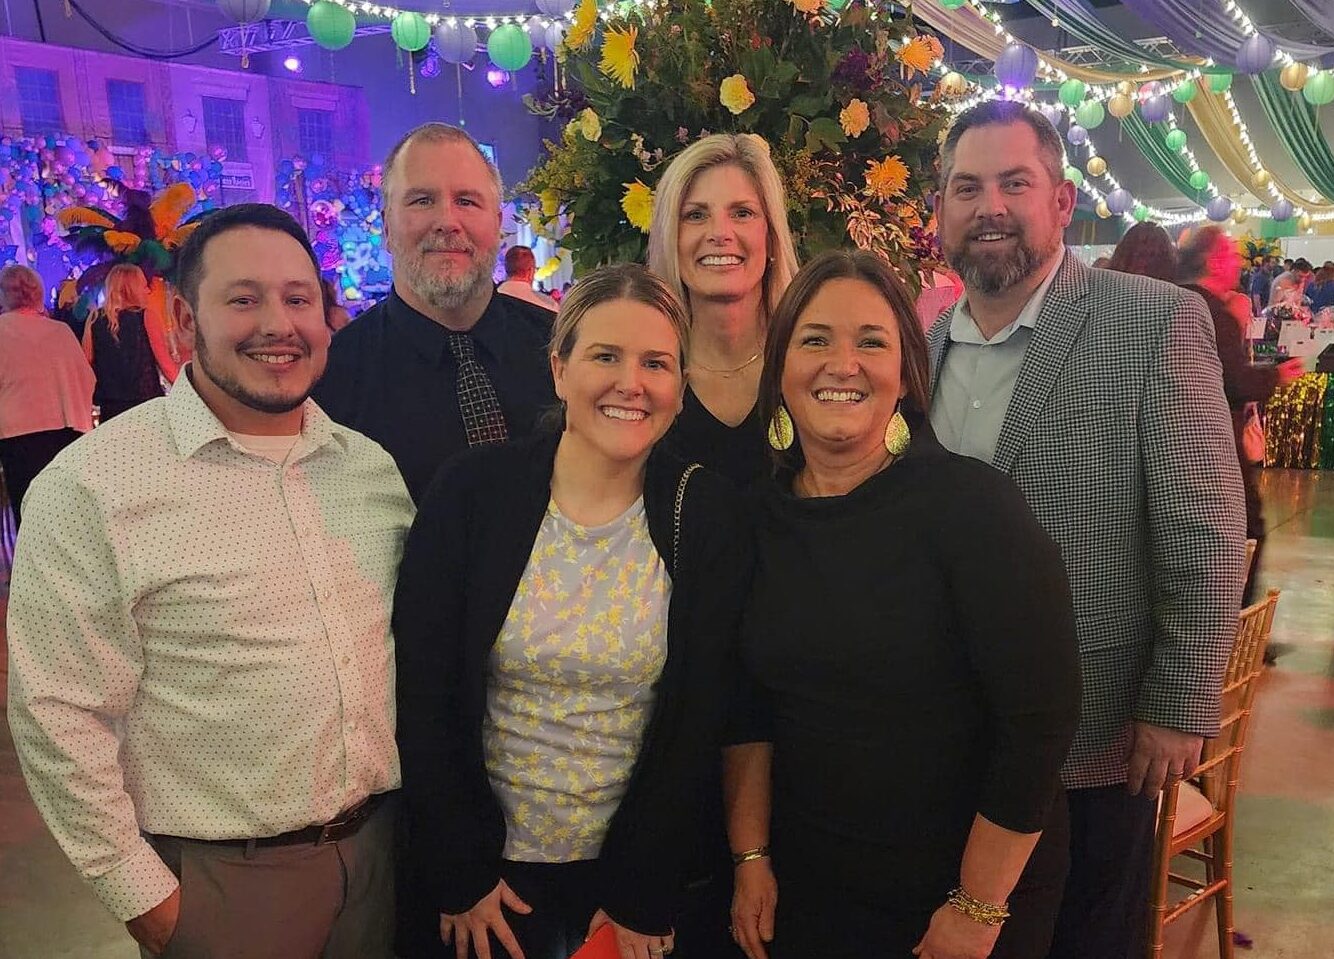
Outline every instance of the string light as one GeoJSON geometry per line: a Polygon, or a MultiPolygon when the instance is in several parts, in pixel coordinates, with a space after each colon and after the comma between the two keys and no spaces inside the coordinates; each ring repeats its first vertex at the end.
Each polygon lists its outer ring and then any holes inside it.
{"type": "MultiPolygon", "coordinates": [[[[1231,115],[1232,122],[1237,129],[1239,138],[1247,154],[1251,169],[1253,185],[1256,177],[1264,169],[1247,127],[1241,116],[1230,90],[1223,92],[1222,97],[1231,115]]],[[[1312,221],[1334,221],[1334,212],[1323,212],[1315,213],[1303,207],[1299,202],[1294,207],[1294,216],[1299,217],[1305,215],[1310,217],[1312,221]]],[[[1270,177],[1264,184],[1273,200],[1281,200],[1284,196],[1270,177]]]]}
{"type": "MultiPolygon", "coordinates": [[[[1224,7],[1248,38],[1255,35],[1259,32],[1252,20],[1233,0],[1224,0],[1224,7]]],[[[1275,45],[1276,58],[1285,66],[1295,62],[1295,58],[1276,44],[1275,45]]]]}

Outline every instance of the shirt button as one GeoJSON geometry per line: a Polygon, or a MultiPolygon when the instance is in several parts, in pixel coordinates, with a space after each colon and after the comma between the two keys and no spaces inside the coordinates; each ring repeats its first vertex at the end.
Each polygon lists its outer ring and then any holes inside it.
{"type": "Polygon", "coordinates": [[[972,400],[972,409],[980,409],[982,404],[980,400],[972,400]]]}

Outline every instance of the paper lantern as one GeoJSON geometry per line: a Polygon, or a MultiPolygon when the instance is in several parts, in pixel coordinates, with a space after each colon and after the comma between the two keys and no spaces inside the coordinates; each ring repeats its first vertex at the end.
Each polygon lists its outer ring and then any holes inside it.
{"type": "Polygon", "coordinates": [[[430,28],[425,18],[416,12],[406,11],[398,14],[391,23],[391,36],[398,47],[407,52],[415,52],[424,48],[429,42],[431,34],[430,28]]]}
{"type": "Polygon", "coordinates": [[[1170,102],[1166,96],[1154,96],[1142,102],[1140,108],[1141,116],[1145,122],[1152,124],[1162,122],[1166,120],[1170,111],[1170,102]]]}
{"type": "Polygon", "coordinates": [[[1095,207],[1095,213],[1100,219],[1104,219],[1108,218],[1112,215],[1105,199],[1103,199],[1098,201],[1095,207]]]}
{"type": "Polygon", "coordinates": [[[1222,93],[1230,89],[1233,79],[1231,73],[1217,73],[1208,75],[1207,82],[1212,93],[1222,93]]]}
{"type": "Polygon", "coordinates": [[[1187,134],[1182,130],[1178,128],[1169,131],[1165,138],[1165,143],[1168,148],[1179,153],[1185,148],[1187,141],[1187,134]]]}
{"type": "Polygon", "coordinates": [[[968,81],[964,76],[956,72],[952,71],[943,76],[939,84],[939,88],[944,96],[951,97],[957,97],[962,95],[968,90],[968,81]]]}
{"type": "Polygon", "coordinates": [[[1273,43],[1267,38],[1257,32],[1246,39],[1240,48],[1237,58],[1237,66],[1247,74],[1254,75],[1262,73],[1270,67],[1275,55],[1275,48],[1273,43]]]}
{"type": "Polygon", "coordinates": [[[1116,83],[1116,90],[1118,94],[1126,96],[1132,96],[1136,89],[1133,82],[1126,80],[1116,83]]]}
{"type": "Polygon", "coordinates": [[[1058,126],[1063,116],[1064,111],[1058,105],[1046,103],[1040,103],[1037,108],[1038,112],[1054,127],[1058,126]]]}
{"type": "Polygon", "coordinates": [[[996,78],[1003,85],[1018,89],[1028,87],[1034,80],[1038,66],[1038,58],[1036,52],[1028,45],[1017,43],[1009,43],[995,60],[994,68],[996,78]]]}
{"type": "Polygon", "coordinates": [[[1073,145],[1079,146],[1086,143],[1089,135],[1086,129],[1077,124],[1072,124],[1067,131],[1067,140],[1073,145]]]}
{"type": "Polygon", "coordinates": [[[1251,179],[1252,185],[1258,189],[1265,189],[1271,181],[1271,176],[1267,170],[1261,169],[1255,172],[1251,179]]]}
{"type": "Polygon", "coordinates": [[[1232,211],[1233,205],[1230,199],[1225,196],[1220,195],[1211,199],[1205,208],[1207,217],[1214,222],[1221,222],[1228,219],[1232,211]]]}
{"type": "Polygon", "coordinates": [[[1150,81],[1140,86],[1137,92],[1137,98],[1142,102],[1157,97],[1166,95],[1166,89],[1163,84],[1157,81],[1150,81]]]}
{"type": "Polygon", "coordinates": [[[1100,156],[1093,156],[1088,161],[1086,165],[1086,169],[1089,175],[1096,176],[1100,176],[1106,173],[1107,169],[1107,164],[1104,158],[1100,156]]]}
{"type": "Polygon", "coordinates": [[[1172,93],[1172,97],[1177,103],[1186,104],[1195,99],[1198,91],[1197,83],[1193,80],[1189,80],[1177,86],[1172,93]]]}
{"type": "Polygon", "coordinates": [[[1298,228],[1304,231],[1310,229],[1312,225],[1312,217],[1307,213],[1303,213],[1298,217],[1297,224],[1298,228]]]}
{"type": "Polygon", "coordinates": [[[1082,103],[1075,109],[1075,116],[1078,123],[1087,130],[1095,129],[1103,123],[1105,118],[1105,109],[1099,101],[1090,100],[1082,103]]]}
{"type": "Polygon", "coordinates": [[[1280,198],[1273,203],[1270,209],[1271,218],[1276,222],[1280,222],[1288,220],[1292,218],[1295,212],[1292,203],[1285,198],[1280,198]]]}
{"type": "Polygon", "coordinates": [[[459,21],[451,25],[445,21],[438,24],[435,31],[436,47],[442,59],[452,64],[465,64],[472,61],[478,45],[478,37],[474,28],[459,21]]]}
{"type": "Polygon", "coordinates": [[[552,18],[564,18],[574,9],[575,0],[537,0],[537,7],[544,14],[552,18]]]}
{"type": "Polygon", "coordinates": [[[546,44],[548,48],[553,51],[557,50],[564,39],[566,31],[566,26],[563,22],[557,21],[550,24],[547,29],[546,44]]]}
{"type": "Polygon", "coordinates": [[[1280,71],[1279,80],[1282,87],[1291,92],[1298,92],[1303,88],[1310,72],[1309,68],[1306,64],[1294,62],[1286,66],[1280,71]]]}
{"type": "Polygon", "coordinates": [[[524,25],[524,29],[528,36],[532,46],[536,51],[546,48],[546,32],[547,24],[539,17],[533,15],[524,25]]]}
{"type": "Polygon", "coordinates": [[[512,72],[521,69],[532,59],[533,48],[528,36],[520,27],[512,23],[501,25],[492,31],[487,41],[487,51],[492,63],[500,69],[512,72]]]}
{"type": "Polygon", "coordinates": [[[1245,208],[1237,207],[1231,212],[1231,218],[1234,224],[1240,225],[1246,222],[1250,214],[1245,208]]]}
{"type": "Polygon", "coordinates": [[[1079,169],[1073,166],[1066,166],[1064,172],[1064,178],[1074,184],[1076,188],[1080,187],[1084,181],[1083,175],[1079,169]]]}
{"type": "Polygon", "coordinates": [[[1138,222],[1145,222],[1149,216],[1149,212],[1146,206],[1142,204],[1136,204],[1132,213],[1134,219],[1138,222]]]}
{"type": "Polygon", "coordinates": [[[1202,170],[1196,170],[1189,176],[1189,184],[1194,190],[1201,191],[1207,189],[1210,184],[1210,179],[1207,173],[1202,170]]]}
{"type": "Polygon", "coordinates": [[[1303,96],[1307,102],[1315,106],[1324,106],[1334,101],[1334,71],[1324,70],[1311,74],[1308,78],[1302,90],[1303,96]]]}
{"type": "Polygon", "coordinates": [[[218,0],[218,8],[226,16],[238,24],[247,24],[256,22],[265,18],[270,10],[270,0],[218,0]]]}
{"type": "Polygon", "coordinates": [[[1078,79],[1070,79],[1063,82],[1059,89],[1059,98],[1062,103],[1071,108],[1079,107],[1086,97],[1087,87],[1085,83],[1078,79]]]}
{"type": "Polygon", "coordinates": [[[306,22],[308,32],[315,43],[324,49],[339,50],[348,46],[355,37],[356,25],[355,17],[351,11],[330,0],[318,0],[308,11],[306,22]]]}
{"type": "Polygon", "coordinates": [[[1118,188],[1107,195],[1105,199],[1106,204],[1111,213],[1121,215],[1131,210],[1135,203],[1133,196],[1123,188],[1118,188]]]}
{"type": "Polygon", "coordinates": [[[1107,111],[1116,118],[1121,119],[1131,114],[1134,109],[1134,101],[1130,95],[1118,93],[1109,99],[1107,106],[1107,111]]]}
{"type": "Polygon", "coordinates": [[[947,10],[957,10],[964,6],[967,0],[937,0],[943,8],[947,10]]]}

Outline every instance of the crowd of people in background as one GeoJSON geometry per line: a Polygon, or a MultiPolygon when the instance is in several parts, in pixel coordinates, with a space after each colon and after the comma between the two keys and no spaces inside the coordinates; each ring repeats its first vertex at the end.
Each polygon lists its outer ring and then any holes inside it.
{"type": "MultiPolygon", "coordinates": [[[[167,323],[186,365],[160,397],[136,283],[112,296],[85,336],[116,417],[89,433],[93,378],[74,338],[20,296],[0,319],[0,433],[10,436],[8,342],[47,322],[71,381],[30,429],[72,440],[29,484],[9,601],[10,722],[25,777],[44,819],[77,869],[149,956],[566,958],[592,936],[608,936],[621,959],[861,959],[1121,959],[1142,954],[1157,797],[1167,781],[1190,775],[1220,721],[1220,685],[1241,601],[1252,482],[1243,482],[1234,412],[1290,373],[1250,367],[1228,299],[1241,270],[1207,229],[1178,248],[1149,226],[1132,229],[1111,270],[1086,267],[1062,243],[1076,205],[1059,134],[1039,112],[998,100],[961,113],[943,143],[935,208],[943,249],[964,294],[924,332],[907,284],[873,253],[829,252],[800,265],[780,179],[763,141],[751,134],[708,135],[673,158],[658,185],[645,265],[613,264],[579,279],[555,312],[532,292],[533,254],[511,249],[504,286],[491,279],[501,245],[501,175],[463,130],[435,122],[410,131],[384,161],[384,237],[395,267],[391,294],[344,326],[302,227],[271,205],[239,204],[209,215],[180,249],[167,323]]],[[[2,273],[3,296],[30,278],[2,273]]]]}

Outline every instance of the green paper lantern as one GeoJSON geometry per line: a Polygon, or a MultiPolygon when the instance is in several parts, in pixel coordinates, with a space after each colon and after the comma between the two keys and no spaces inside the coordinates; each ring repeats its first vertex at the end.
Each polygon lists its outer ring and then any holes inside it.
{"type": "Polygon", "coordinates": [[[1192,173],[1189,178],[1189,183],[1192,188],[1198,191],[1207,189],[1210,184],[1210,179],[1207,173],[1202,170],[1197,170],[1192,173]]]}
{"type": "Polygon", "coordinates": [[[324,49],[339,50],[348,46],[355,37],[356,21],[352,11],[329,0],[319,0],[309,9],[306,21],[308,32],[315,43],[324,49]]]}
{"type": "Polygon", "coordinates": [[[1078,124],[1087,129],[1094,129],[1100,126],[1104,121],[1106,113],[1104,106],[1100,102],[1091,100],[1081,103],[1076,109],[1075,114],[1078,124]]]}
{"type": "Polygon", "coordinates": [[[400,13],[391,22],[391,35],[396,45],[401,49],[408,52],[416,52],[426,47],[430,40],[431,34],[430,26],[421,14],[409,11],[400,13]]]}
{"type": "Polygon", "coordinates": [[[514,24],[505,24],[493,30],[488,38],[487,47],[488,56],[496,67],[511,72],[519,70],[529,62],[533,53],[531,41],[525,30],[514,24]]]}
{"type": "Polygon", "coordinates": [[[1084,181],[1084,177],[1082,173],[1078,168],[1071,166],[1066,166],[1064,172],[1065,179],[1073,183],[1076,188],[1080,187],[1084,181]]]}
{"type": "Polygon", "coordinates": [[[1179,153],[1185,148],[1187,141],[1187,135],[1183,130],[1176,128],[1167,133],[1165,139],[1165,144],[1172,150],[1179,153]]]}
{"type": "Polygon", "coordinates": [[[1334,71],[1326,70],[1310,74],[1305,82],[1302,92],[1306,101],[1314,106],[1324,106],[1334,101],[1334,71]]]}
{"type": "Polygon", "coordinates": [[[1069,79],[1061,84],[1059,91],[1059,98],[1062,103],[1071,108],[1079,107],[1084,100],[1087,92],[1087,85],[1079,79],[1069,79]]]}
{"type": "Polygon", "coordinates": [[[1174,89],[1172,93],[1173,99],[1180,104],[1186,104],[1192,101],[1196,96],[1198,92],[1198,87],[1196,82],[1192,80],[1184,83],[1174,89]]]}
{"type": "Polygon", "coordinates": [[[1231,74],[1209,74],[1207,80],[1210,90],[1214,93],[1222,93],[1230,89],[1233,79],[1231,74]]]}
{"type": "Polygon", "coordinates": [[[1146,206],[1142,204],[1137,204],[1133,211],[1133,217],[1138,222],[1145,222],[1149,216],[1149,212],[1146,206]]]}
{"type": "Polygon", "coordinates": [[[938,0],[940,6],[947,10],[957,10],[964,6],[967,0],[938,0]]]}

